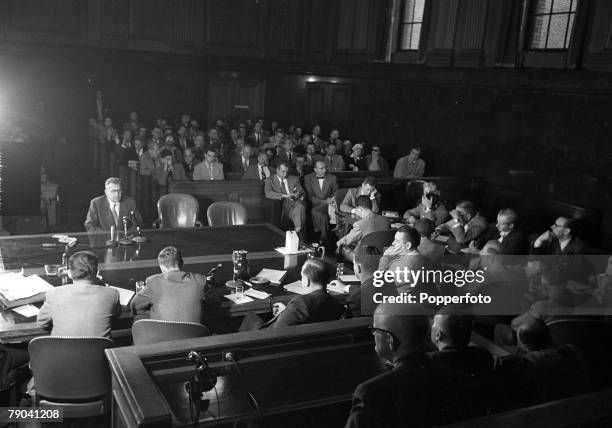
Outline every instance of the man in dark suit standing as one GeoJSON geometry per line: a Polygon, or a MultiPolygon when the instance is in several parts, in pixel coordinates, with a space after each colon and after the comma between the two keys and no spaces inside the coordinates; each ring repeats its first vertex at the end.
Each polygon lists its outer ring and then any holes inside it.
{"type": "Polygon", "coordinates": [[[307,259],[301,270],[301,282],[303,287],[313,289],[309,294],[297,295],[290,300],[286,306],[281,303],[274,303],[273,308],[273,318],[264,324],[257,315],[251,314],[247,316],[240,327],[240,331],[247,331],[257,329],[269,328],[273,329],[296,325],[336,320],[340,319],[345,311],[345,307],[327,293],[327,284],[330,278],[330,273],[324,262],[318,259],[307,259]]]}
{"type": "Polygon", "coordinates": [[[132,299],[131,308],[135,316],[141,315],[148,312],[151,319],[170,321],[201,323],[202,319],[202,308],[206,279],[201,275],[182,271],[183,261],[180,251],[175,247],[170,246],[161,250],[158,256],[158,261],[161,273],[150,276],[145,280],[145,287],[132,299]]]}
{"type": "Polygon", "coordinates": [[[304,197],[304,191],[298,180],[295,176],[288,175],[289,167],[286,162],[281,162],[276,170],[276,174],[267,178],[265,182],[264,191],[266,199],[281,201],[281,216],[284,218],[289,218],[293,223],[295,227],[295,231],[302,235],[303,227],[304,229],[306,209],[303,201],[304,197]]]}
{"type": "Polygon", "coordinates": [[[84,225],[88,232],[109,231],[113,225],[119,229],[123,227],[123,218],[126,217],[130,220],[132,229],[142,223],[142,218],[137,208],[134,199],[128,196],[122,195],[120,179],[112,176],[105,181],[105,195],[95,198],[91,201],[84,225]]]}
{"type": "Polygon", "coordinates": [[[320,238],[323,243],[327,242],[329,229],[329,217],[328,213],[329,205],[334,202],[334,195],[338,188],[337,180],[335,176],[331,174],[327,174],[326,166],[324,161],[318,160],[315,164],[314,172],[305,176],[304,185],[307,194],[312,205],[311,211],[314,231],[321,234],[320,238]]]}
{"type": "Polygon", "coordinates": [[[425,344],[428,338],[429,324],[422,308],[416,304],[401,304],[381,303],[374,312],[372,332],[375,340],[375,351],[384,360],[392,365],[393,369],[358,385],[353,394],[352,408],[345,428],[368,427],[402,427],[408,425],[418,427],[440,424],[444,416],[451,417],[466,410],[466,406],[460,402],[468,391],[469,377],[463,374],[444,368],[433,367],[425,354],[425,344]],[[441,409],[446,409],[443,417],[441,409]]]}
{"type": "Polygon", "coordinates": [[[115,289],[103,286],[97,284],[98,262],[95,254],[89,251],[81,251],[72,255],[69,260],[69,275],[74,283],[49,289],[46,294],[45,302],[41,308],[37,318],[38,325],[45,329],[51,329],[51,336],[94,336],[110,338],[111,328],[111,320],[120,316],[122,311],[119,301],[119,294],[115,289]]]}

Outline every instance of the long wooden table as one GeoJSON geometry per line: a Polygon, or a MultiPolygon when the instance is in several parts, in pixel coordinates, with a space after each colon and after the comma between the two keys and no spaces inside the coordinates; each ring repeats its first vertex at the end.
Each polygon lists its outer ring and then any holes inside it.
{"type": "MultiPolygon", "coordinates": [[[[259,286],[255,288],[271,294],[270,298],[237,305],[222,297],[232,291],[223,285],[232,275],[232,250],[243,249],[249,251],[248,258],[253,277],[264,267],[287,270],[283,285],[298,280],[300,269],[307,256],[284,256],[273,249],[284,245],[284,233],[270,224],[252,225],[210,228],[147,230],[142,234],[150,239],[146,243],[110,248],[105,247],[107,233],[78,233],[70,235],[78,238],[77,246],[69,250],[69,254],[82,250],[92,250],[99,259],[99,269],[104,281],[108,284],[122,288],[132,288],[130,280],[143,280],[148,276],[159,272],[157,257],[160,250],[169,245],[177,246],[182,252],[185,264],[184,270],[200,273],[205,273],[221,262],[221,267],[215,274],[215,282],[210,289],[205,307],[203,322],[217,334],[235,331],[241,316],[249,312],[268,313],[273,302],[287,302],[294,295],[275,285],[259,286]]],[[[41,244],[56,242],[49,234],[0,238],[0,255],[5,270],[18,270],[23,268],[25,275],[37,274],[55,286],[60,285],[60,278],[45,276],[44,265],[60,262],[64,246],[46,248],[41,244]]],[[[0,311],[0,342],[20,342],[45,333],[37,327],[34,318],[26,318],[12,310],[0,311]]],[[[127,309],[121,318],[113,324],[113,329],[128,329],[131,325],[132,317],[127,309]]],[[[328,263],[334,262],[327,258],[328,263]]]]}

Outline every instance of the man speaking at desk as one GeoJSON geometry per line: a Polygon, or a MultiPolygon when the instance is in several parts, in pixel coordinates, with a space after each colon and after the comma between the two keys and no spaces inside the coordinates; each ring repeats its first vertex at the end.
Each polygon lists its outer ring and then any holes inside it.
{"type": "Polygon", "coordinates": [[[123,218],[126,217],[131,224],[131,227],[136,227],[142,223],[142,218],[136,206],[136,203],[133,198],[122,194],[120,179],[112,176],[105,181],[105,195],[97,197],[91,200],[84,226],[88,232],[109,231],[113,225],[119,229],[123,229],[123,218]]]}

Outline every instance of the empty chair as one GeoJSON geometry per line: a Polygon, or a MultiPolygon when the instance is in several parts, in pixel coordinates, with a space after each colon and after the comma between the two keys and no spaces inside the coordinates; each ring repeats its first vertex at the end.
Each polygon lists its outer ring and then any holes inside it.
{"type": "Polygon", "coordinates": [[[30,364],[35,382],[36,394],[36,406],[55,406],[63,408],[65,418],[82,418],[108,414],[110,409],[110,399],[111,381],[110,370],[105,355],[104,350],[114,346],[113,341],[107,338],[95,337],[79,337],[50,336],[34,338],[29,344],[30,364]]]}
{"type": "Polygon", "coordinates": [[[378,231],[372,232],[364,236],[360,241],[360,245],[368,245],[377,247],[381,252],[384,252],[384,248],[391,246],[392,242],[394,241],[394,237],[397,230],[393,229],[378,231]]]}
{"type": "Polygon", "coordinates": [[[181,228],[199,226],[203,224],[197,219],[199,210],[199,204],[196,198],[191,195],[178,193],[170,193],[160,197],[157,203],[158,214],[159,218],[154,222],[154,227],[169,228],[181,228]]]}
{"type": "Polygon", "coordinates": [[[246,208],[238,202],[216,202],[208,206],[207,215],[209,226],[215,227],[231,225],[243,225],[247,223],[247,219],[248,217],[246,208]]]}
{"type": "Polygon", "coordinates": [[[134,322],[132,327],[133,345],[142,345],[153,344],[166,341],[201,337],[210,335],[208,328],[200,324],[187,322],[181,322],[158,320],[145,319],[134,322]]]}

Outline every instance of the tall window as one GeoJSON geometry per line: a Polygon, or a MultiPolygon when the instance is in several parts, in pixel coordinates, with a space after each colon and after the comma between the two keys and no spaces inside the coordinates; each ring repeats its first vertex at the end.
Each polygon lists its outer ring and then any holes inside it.
{"type": "Polygon", "coordinates": [[[402,10],[399,35],[400,36],[399,45],[399,50],[418,50],[420,36],[423,18],[424,6],[426,0],[402,0],[402,10]]]}
{"type": "Polygon", "coordinates": [[[529,44],[529,48],[536,50],[567,49],[570,41],[575,17],[578,0],[537,0],[533,8],[531,19],[531,35],[529,44]]]}

